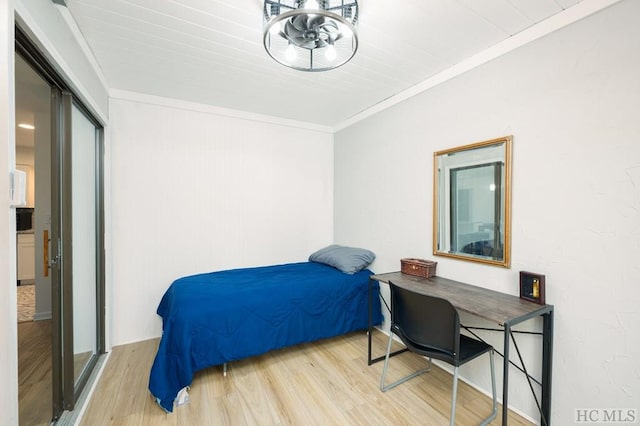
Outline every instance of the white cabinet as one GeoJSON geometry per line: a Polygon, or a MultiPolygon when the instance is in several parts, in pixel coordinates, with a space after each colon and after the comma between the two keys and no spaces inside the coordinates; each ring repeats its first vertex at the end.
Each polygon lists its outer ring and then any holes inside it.
{"type": "Polygon", "coordinates": [[[35,280],[35,242],[33,233],[19,233],[17,236],[17,279],[21,281],[26,280],[35,280]]]}
{"type": "Polygon", "coordinates": [[[26,198],[26,207],[31,207],[32,209],[35,205],[35,175],[33,166],[28,164],[16,164],[16,168],[26,173],[27,178],[26,181],[26,191],[27,189],[26,198]]]}

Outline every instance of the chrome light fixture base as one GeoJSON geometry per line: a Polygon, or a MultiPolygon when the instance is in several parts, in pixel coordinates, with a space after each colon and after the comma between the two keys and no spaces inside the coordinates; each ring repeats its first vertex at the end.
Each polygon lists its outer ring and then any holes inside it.
{"type": "Polygon", "coordinates": [[[358,4],[356,0],[265,0],[263,12],[263,43],[268,54],[276,61],[286,66],[297,70],[314,72],[331,70],[348,62],[356,53],[358,46],[357,24],[358,16],[358,4]]]}

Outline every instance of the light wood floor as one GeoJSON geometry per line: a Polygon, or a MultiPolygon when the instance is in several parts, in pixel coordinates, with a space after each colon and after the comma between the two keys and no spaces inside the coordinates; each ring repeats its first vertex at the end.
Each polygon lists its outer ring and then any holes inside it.
{"type": "Polygon", "coordinates": [[[18,323],[18,349],[19,413],[19,424],[23,426],[33,426],[48,425],[52,417],[51,338],[51,320],[18,323]]]}
{"type": "MultiPolygon", "coordinates": [[[[383,362],[366,366],[366,333],[360,332],[276,351],[229,364],[229,375],[224,378],[220,367],[213,367],[197,373],[191,386],[189,403],[174,409],[174,413],[166,413],[155,403],[148,390],[148,377],[159,340],[151,340],[115,347],[80,424],[85,425],[367,425],[448,425],[452,376],[436,367],[430,372],[384,393],[378,389],[383,362]]],[[[460,425],[476,424],[490,412],[491,399],[460,381],[458,391],[456,423],[460,425]]],[[[388,375],[389,382],[425,365],[425,361],[408,352],[391,359],[388,375]]],[[[383,350],[386,346],[386,335],[374,331],[375,347],[383,350]]],[[[532,425],[528,421],[510,412],[509,423],[515,425],[532,425]]],[[[497,425],[501,423],[497,418],[492,424],[497,425]]]]}

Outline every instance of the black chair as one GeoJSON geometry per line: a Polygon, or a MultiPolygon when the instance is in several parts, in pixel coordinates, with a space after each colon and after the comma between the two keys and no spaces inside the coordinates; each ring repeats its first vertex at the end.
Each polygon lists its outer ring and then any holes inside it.
{"type": "Polygon", "coordinates": [[[384,392],[430,370],[432,358],[447,362],[454,367],[453,383],[450,424],[454,426],[457,392],[458,372],[459,366],[464,364],[489,351],[490,358],[493,400],[493,409],[491,415],[482,421],[481,425],[486,425],[496,417],[497,411],[496,386],[494,364],[494,351],[491,345],[467,336],[460,333],[460,322],[458,312],[448,300],[421,294],[401,288],[390,282],[391,298],[391,330],[380,385],[380,389],[384,392]],[[390,384],[385,385],[391,346],[394,334],[398,336],[410,352],[428,357],[428,368],[417,371],[390,384]]]}

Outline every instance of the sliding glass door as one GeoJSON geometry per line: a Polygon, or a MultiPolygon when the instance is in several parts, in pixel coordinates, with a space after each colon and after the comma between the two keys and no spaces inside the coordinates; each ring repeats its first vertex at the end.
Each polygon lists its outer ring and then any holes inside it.
{"type": "Polygon", "coordinates": [[[74,99],[71,93],[63,92],[59,96],[59,129],[60,141],[56,165],[58,185],[57,202],[58,210],[54,212],[54,219],[59,225],[59,250],[55,255],[59,265],[57,277],[59,284],[53,294],[60,307],[56,323],[60,323],[59,352],[54,354],[54,370],[60,368],[58,375],[61,379],[58,390],[63,409],[71,411],[91,372],[104,348],[104,326],[103,279],[104,275],[102,193],[102,131],[100,126],[74,99]]]}
{"type": "Polygon", "coordinates": [[[76,396],[86,382],[90,372],[104,346],[101,331],[102,321],[101,306],[104,306],[100,292],[102,276],[102,220],[101,149],[102,145],[100,128],[78,105],[71,103],[71,152],[66,154],[71,159],[70,172],[64,176],[70,176],[69,181],[64,183],[65,188],[71,188],[70,204],[65,211],[72,213],[62,220],[71,228],[72,266],[72,277],[65,284],[64,289],[71,293],[72,318],[72,341],[65,348],[67,368],[74,375],[68,374],[69,381],[73,376],[73,389],[76,396]]]}
{"type": "Polygon", "coordinates": [[[103,128],[39,52],[18,29],[16,33],[16,51],[51,87],[50,167],[38,169],[40,182],[50,181],[50,231],[43,240],[43,273],[51,278],[51,361],[52,389],[39,397],[52,398],[54,419],[59,417],[64,410],[73,410],[78,397],[87,383],[100,355],[104,353],[104,245],[103,168],[103,128]]]}

